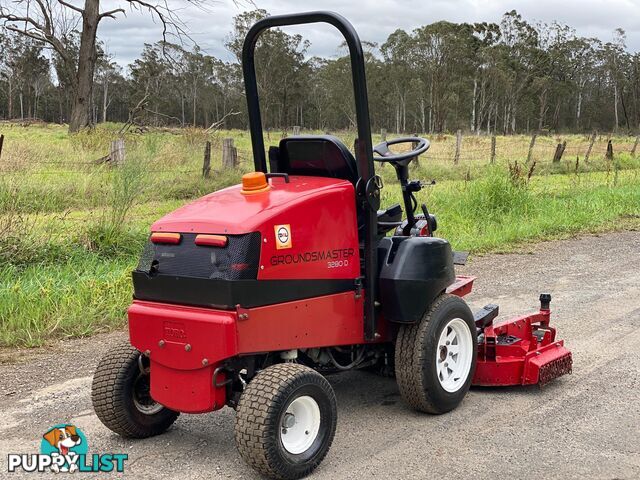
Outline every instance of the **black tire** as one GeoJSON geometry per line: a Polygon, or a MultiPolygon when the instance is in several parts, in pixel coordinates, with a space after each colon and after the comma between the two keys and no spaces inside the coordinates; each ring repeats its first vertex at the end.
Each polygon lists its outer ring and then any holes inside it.
{"type": "Polygon", "coordinates": [[[92,402],[96,415],[105,426],[114,432],[124,437],[137,438],[144,438],[161,434],[171,426],[180,414],[154,402],[149,395],[149,375],[141,373],[139,365],[140,352],[126,342],[111,349],[101,360],[94,374],[92,385],[92,402]]]}
{"type": "Polygon", "coordinates": [[[419,322],[400,326],[396,341],[395,360],[396,377],[400,392],[405,401],[416,410],[433,414],[441,414],[452,410],[461,402],[470,387],[475,370],[477,357],[477,339],[473,315],[465,301],[458,296],[443,294],[436,299],[419,322]],[[468,326],[473,347],[470,368],[465,382],[454,392],[446,391],[439,380],[436,363],[436,356],[439,352],[438,341],[443,330],[448,323],[458,317],[468,326]]]}
{"type": "Polygon", "coordinates": [[[261,474],[277,479],[298,479],[311,473],[322,461],[330,448],[336,430],[337,412],[335,395],[331,386],[323,376],[310,368],[299,364],[284,363],[272,366],[258,373],[246,387],[239,401],[235,425],[235,440],[239,453],[246,462],[261,474]],[[317,404],[320,414],[320,423],[318,433],[310,447],[298,454],[293,454],[286,450],[281,438],[281,431],[284,432],[283,423],[288,408],[293,401],[309,395],[317,404]]]}

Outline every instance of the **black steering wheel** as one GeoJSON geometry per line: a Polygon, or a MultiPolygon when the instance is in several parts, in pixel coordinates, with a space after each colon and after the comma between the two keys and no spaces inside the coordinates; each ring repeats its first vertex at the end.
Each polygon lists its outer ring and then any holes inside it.
{"type": "Polygon", "coordinates": [[[373,160],[380,162],[399,162],[413,159],[428,150],[430,146],[430,142],[426,139],[419,137],[401,137],[377,144],[373,149],[374,155],[373,160]],[[393,153],[388,147],[392,145],[401,144],[404,143],[409,143],[415,145],[411,151],[400,153],[393,153]]]}

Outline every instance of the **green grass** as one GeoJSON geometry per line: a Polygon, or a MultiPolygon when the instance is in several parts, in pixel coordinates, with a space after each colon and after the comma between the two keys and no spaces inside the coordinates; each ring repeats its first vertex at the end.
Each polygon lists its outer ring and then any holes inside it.
{"type": "Polygon", "coordinates": [[[131,298],[131,288],[128,273],[135,263],[132,258],[109,259],[86,252],[76,254],[56,264],[42,263],[20,268],[9,265],[0,269],[0,338],[4,345],[18,345],[33,346],[42,344],[56,337],[74,337],[88,335],[122,325],[125,307],[131,298]]]}
{"type": "MultiPolygon", "coordinates": [[[[249,155],[250,141],[247,132],[159,131],[127,136],[127,161],[121,169],[91,163],[107,153],[110,140],[116,136],[120,125],[109,124],[89,133],[70,138],[61,126],[2,127],[6,138],[0,171],[0,345],[38,346],[54,338],[83,336],[123,326],[131,294],[130,274],[153,221],[196,197],[238,182],[241,174],[252,169],[249,155]],[[233,135],[242,162],[238,170],[225,171],[218,167],[221,138],[233,135]],[[204,180],[200,174],[203,145],[206,140],[213,142],[212,176],[204,180]]],[[[475,138],[467,140],[480,154],[475,158],[462,158],[459,166],[437,158],[451,146],[451,137],[434,140],[433,157],[425,156],[418,167],[412,167],[412,178],[437,179],[439,183],[422,191],[419,196],[438,217],[438,235],[448,239],[456,249],[478,253],[510,250],[525,242],[640,225],[640,163],[628,153],[618,153],[614,162],[606,162],[601,153],[593,154],[590,164],[576,163],[574,157],[553,166],[543,148],[552,147],[556,139],[544,139],[532,178],[527,182],[527,167],[513,177],[506,164],[526,161],[526,137],[498,138],[498,147],[511,145],[512,157],[499,156],[491,166],[482,151],[489,139],[475,138]]],[[[400,201],[400,193],[391,167],[378,169],[384,180],[383,205],[400,201]]],[[[353,133],[340,134],[348,145],[353,142],[353,133]]],[[[279,140],[280,134],[271,133],[271,144],[279,140]]],[[[620,138],[616,143],[628,146],[628,139],[620,138]]]]}
{"type": "Polygon", "coordinates": [[[593,232],[618,228],[620,219],[632,219],[640,214],[640,182],[636,172],[625,172],[619,176],[617,186],[608,185],[606,175],[602,173],[583,174],[581,184],[575,184],[568,176],[535,177],[529,187],[514,187],[505,176],[496,172],[486,177],[463,185],[457,182],[447,185],[439,192],[432,195],[432,210],[438,213],[440,227],[438,234],[450,240],[455,248],[477,253],[510,250],[522,243],[543,239],[558,238],[582,232],[593,232]]]}

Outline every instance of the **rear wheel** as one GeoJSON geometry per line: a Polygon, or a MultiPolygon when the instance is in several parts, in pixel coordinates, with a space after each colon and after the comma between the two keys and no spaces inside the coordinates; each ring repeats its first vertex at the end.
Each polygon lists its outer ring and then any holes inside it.
{"type": "Polygon", "coordinates": [[[260,372],[246,387],[238,404],[235,428],[235,441],[240,454],[246,462],[263,475],[280,479],[296,479],[311,473],[321,462],[327,454],[335,434],[337,411],[335,395],[330,385],[323,376],[306,366],[290,363],[285,363],[272,366],[260,372]]]}
{"type": "Polygon", "coordinates": [[[429,413],[438,414],[447,412],[453,409],[462,401],[470,386],[476,365],[477,341],[472,313],[464,300],[456,296],[445,294],[436,299],[420,321],[414,324],[401,326],[396,341],[395,363],[396,377],[401,395],[415,409],[429,413]]]}
{"type": "Polygon", "coordinates": [[[165,407],[152,399],[150,393],[150,375],[148,367],[148,359],[142,357],[139,351],[126,342],[114,348],[102,358],[95,372],[92,384],[92,403],[97,416],[104,425],[115,433],[125,437],[144,438],[160,434],[170,427],[180,414],[165,407]]]}

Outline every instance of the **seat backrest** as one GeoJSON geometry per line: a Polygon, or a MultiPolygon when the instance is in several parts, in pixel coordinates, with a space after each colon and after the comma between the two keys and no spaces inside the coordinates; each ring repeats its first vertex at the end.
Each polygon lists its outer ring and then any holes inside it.
{"type": "Polygon", "coordinates": [[[282,139],[279,144],[279,151],[277,156],[276,165],[272,165],[278,173],[287,173],[293,175],[317,176],[344,179],[356,184],[358,178],[356,161],[346,146],[336,137],[326,135],[322,136],[310,136],[295,136],[282,139]]]}

